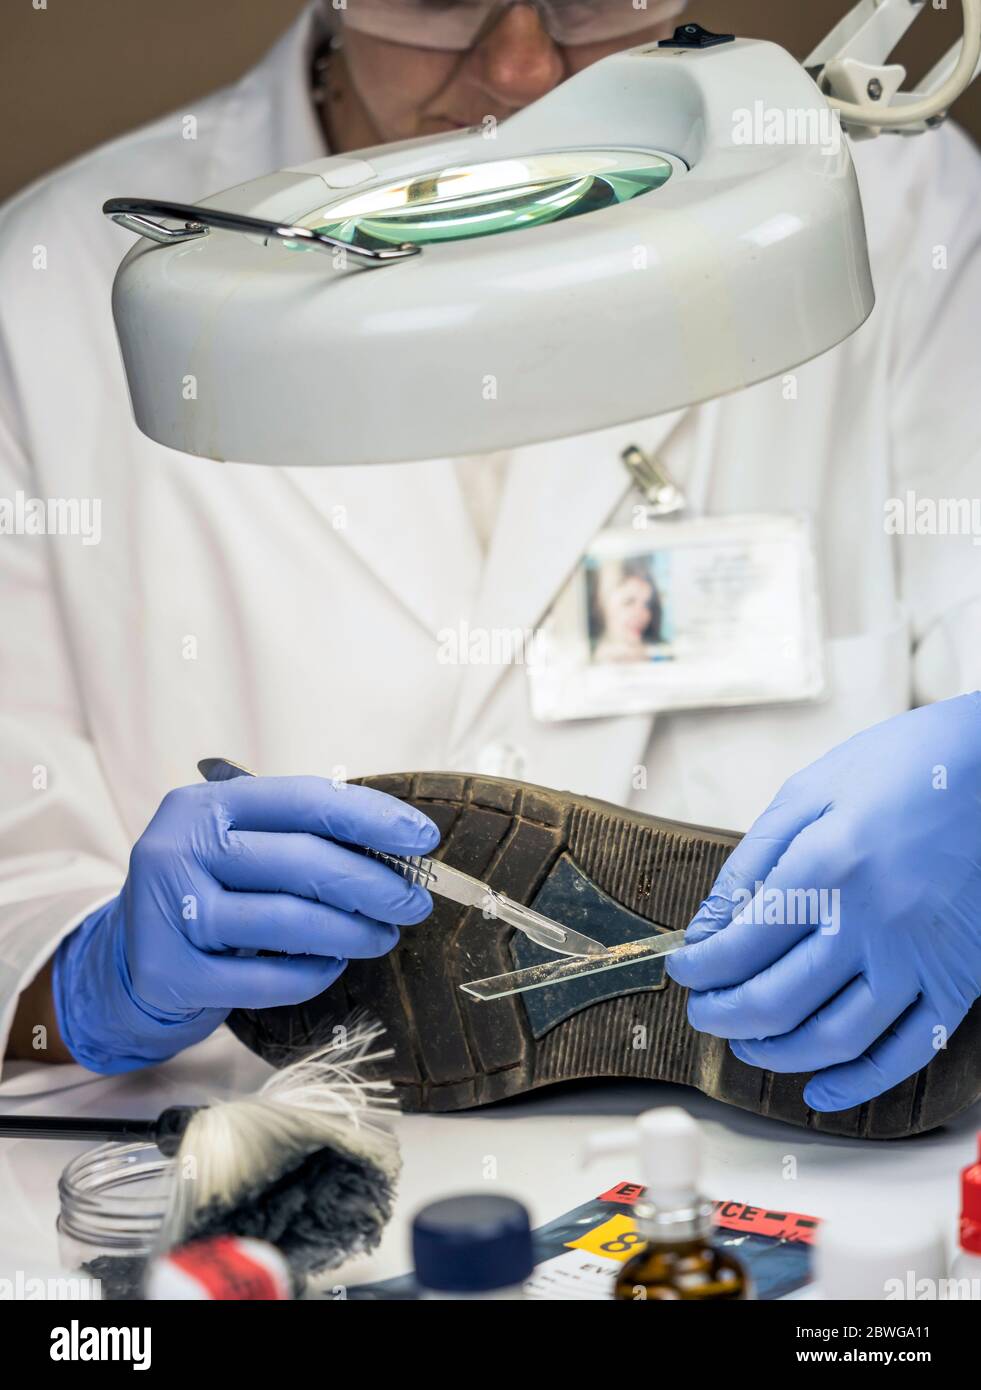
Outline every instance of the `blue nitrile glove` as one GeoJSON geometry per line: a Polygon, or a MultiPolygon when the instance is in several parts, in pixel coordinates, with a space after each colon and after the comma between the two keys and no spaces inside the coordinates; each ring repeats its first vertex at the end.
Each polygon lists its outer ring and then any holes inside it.
{"type": "Polygon", "coordinates": [[[805,1102],[817,1111],[838,1111],[872,1099],[926,1065],[962,1020],[981,990],[981,694],[975,693],[906,713],[860,733],[790,779],[731,856],[690,927],[686,947],[666,962],[671,978],[690,989],[689,1018],[694,1028],[731,1040],[734,1055],[749,1064],[778,1072],[817,1072],[804,1089],[805,1102]]]}
{"type": "Polygon", "coordinates": [[[433,909],[428,891],[405,881],[395,870],[338,842],[404,855],[430,852],[440,839],[436,826],[419,811],[379,791],[312,777],[243,778],[185,787],[170,792],[132,851],[128,877],[118,897],[92,914],[58,947],[52,983],[58,1023],[66,1048],[82,1064],[101,1073],[122,1072],[166,1058],[210,1034],[234,1007],[255,1008],[296,1003],[318,995],[338,978],[349,958],[379,957],[397,944],[398,926],[419,923],[433,909]]]}

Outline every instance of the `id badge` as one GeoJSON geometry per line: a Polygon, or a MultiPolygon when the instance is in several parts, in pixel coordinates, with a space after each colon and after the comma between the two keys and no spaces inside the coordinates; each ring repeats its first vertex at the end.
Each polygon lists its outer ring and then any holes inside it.
{"type": "Polygon", "coordinates": [[[825,691],[824,651],[816,562],[809,520],[798,515],[743,515],[714,518],[647,520],[642,530],[619,526],[600,532],[547,616],[529,672],[533,713],[539,720],[550,721],[651,712],[815,700],[825,691]]]}

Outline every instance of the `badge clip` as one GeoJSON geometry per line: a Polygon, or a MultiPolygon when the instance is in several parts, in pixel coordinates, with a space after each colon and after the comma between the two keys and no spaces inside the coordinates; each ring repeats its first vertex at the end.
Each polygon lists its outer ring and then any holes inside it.
{"type": "Polygon", "coordinates": [[[681,488],[674,480],[664,462],[657,455],[649,456],[638,445],[629,445],[621,454],[621,460],[644,498],[649,519],[660,519],[680,516],[687,508],[687,500],[681,488]]]}

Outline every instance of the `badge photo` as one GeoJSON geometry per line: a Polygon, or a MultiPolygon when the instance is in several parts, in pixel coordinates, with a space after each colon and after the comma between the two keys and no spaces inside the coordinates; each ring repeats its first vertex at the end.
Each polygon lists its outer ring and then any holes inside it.
{"type": "Polygon", "coordinates": [[[798,516],[748,515],[713,518],[648,520],[642,528],[616,527],[598,534],[546,618],[536,660],[529,670],[534,715],[546,721],[647,712],[818,699],[826,688],[816,564],[808,519],[798,516]]]}

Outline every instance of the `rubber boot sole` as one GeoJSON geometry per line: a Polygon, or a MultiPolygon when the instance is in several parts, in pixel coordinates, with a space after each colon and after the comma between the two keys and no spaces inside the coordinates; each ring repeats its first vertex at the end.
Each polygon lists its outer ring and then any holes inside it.
{"type": "MultiPolygon", "coordinates": [[[[382,1020],[395,1053],[392,1076],[404,1109],[443,1112],[478,1106],[556,1082],[599,1077],[633,1077],[681,1083],[742,1109],[829,1134],[878,1139],[906,1137],[942,1124],[981,1095],[981,1000],[928,1067],[865,1105],[834,1113],[813,1113],[801,1099],[806,1076],[769,1073],[738,1062],[724,1041],[693,1030],[687,1022],[687,992],[666,978],[661,961],[603,973],[577,988],[564,985],[482,1003],[461,992],[460,984],[554,957],[477,911],[434,897],[435,911],[424,923],[403,929],[399,947],[377,960],[353,961],[329,991],[304,1005],[233,1013],[228,1023],[243,1042],[276,1065],[283,1065],[362,1008],[382,1020]]],[[[444,837],[435,855],[512,897],[609,943],[687,925],[740,836],[651,817],[596,800],[504,779],[418,772],[365,778],[364,783],[410,802],[432,817],[444,837]]]]}

